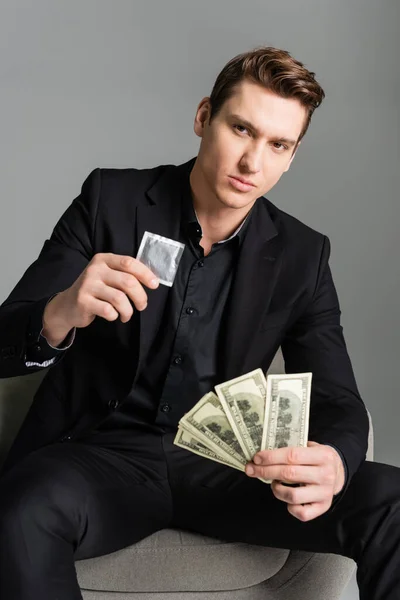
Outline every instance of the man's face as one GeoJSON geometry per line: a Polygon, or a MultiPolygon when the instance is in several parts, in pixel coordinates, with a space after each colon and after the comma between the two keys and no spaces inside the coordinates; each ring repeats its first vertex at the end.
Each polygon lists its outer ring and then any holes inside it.
{"type": "Polygon", "coordinates": [[[204,98],[198,107],[194,128],[197,135],[202,138],[196,165],[202,191],[211,195],[216,203],[233,208],[243,208],[254,203],[257,198],[267,193],[279,180],[282,174],[288,170],[294,157],[295,147],[304,125],[306,117],[306,110],[296,99],[284,99],[250,81],[242,81],[230,99],[225,102],[220,111],[209,124],[210,105],[208,98],[204,98]],[[244,179],[253,185],[241,184],[236,178],[244,179]]]}

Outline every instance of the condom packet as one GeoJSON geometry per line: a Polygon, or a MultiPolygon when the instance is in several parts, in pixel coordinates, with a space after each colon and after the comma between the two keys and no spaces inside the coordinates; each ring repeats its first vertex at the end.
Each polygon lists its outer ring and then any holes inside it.
{"type": "Polygon", "coordinates": [[[185,246],[184,244],[157,234],[151,233],[145,230],[136,258],[148,267],[159,279],[161,284],[172,287],[185,246]]]}

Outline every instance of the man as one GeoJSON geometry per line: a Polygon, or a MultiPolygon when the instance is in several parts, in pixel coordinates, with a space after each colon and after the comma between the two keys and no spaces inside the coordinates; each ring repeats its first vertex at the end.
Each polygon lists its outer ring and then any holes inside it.
{"type": "Polygon", "coordinates": [[[315,110],[325,95],[312,73],[282,49],[261,48],[232,59],[217,78],[211,96],[200,101],[193,126],[201,141],[198,157],[178,166],[164,165],[151,169],[95,169],[86,180],[80,193],[60,219],[38,257],[0,308],[1,377],[17,376],[50,366],[8,457],[0,483],[0,597],[16,600],[80,600],[73,560],[105,554],[123,548],[164,527],[179,527],[228,540],[346,555],[357,560],[361,599],[392,600],[400,597],[399,470],[392,466],[365,462],[368,428],[367,414],[356,385],[342,333],[339,304],[329,268],[329,239],[280,210],[263,197],[290,167],[315,110]],[[188,452],[172,444],[180,417],[216,384],[259,367],[265,372],[280,345],[288,372],[313,372],[309,446],[259,452],[243,473],[188,452]],[[135,258],[145,230],[185,243],[185,248],[172,289],[159,284],[153,273],[135,258]],[[274,480],[271,486],[260,483],[259,476],[274,480]],[[284,486],[280,481],[304,484],[297,487],[284,486]]]}

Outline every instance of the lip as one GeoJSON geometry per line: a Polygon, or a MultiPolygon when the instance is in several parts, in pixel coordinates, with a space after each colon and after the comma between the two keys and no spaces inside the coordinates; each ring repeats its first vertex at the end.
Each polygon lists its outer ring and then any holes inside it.
{"type": "Polygon", "coordinates": [[[231,183],[234,187],[240,191],[244,191],[244,192],[248,191],[254,187],[256,187],[251,183],[245,180],[237,178],[238,177],[229,176],[229,179],[231,183]]]}

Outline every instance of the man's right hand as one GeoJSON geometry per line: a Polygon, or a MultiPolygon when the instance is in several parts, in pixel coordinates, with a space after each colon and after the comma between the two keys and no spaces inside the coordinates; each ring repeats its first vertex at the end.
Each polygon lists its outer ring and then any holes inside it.
{"type": "Polygon", "coordinates": [[[63,341],[70,330],[76,327],[83,328],[91,324],[97,315],[109,321],[113,321],[120,317],[122,322],[128,322],[132,316],[134,310],[129,300],[130,299],[137,310],[142,311],[147,307],[147,294],[143,286],[153,289],[158,288],[159,280],[150,269],[133,257],[107,253],[97,253],[71,287],[57,294],[46,306],[43,317],[43,329],[42,334],[52,346],[57,346],[63,341]]]}

